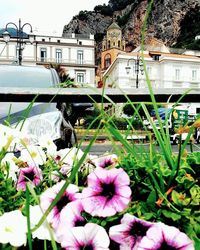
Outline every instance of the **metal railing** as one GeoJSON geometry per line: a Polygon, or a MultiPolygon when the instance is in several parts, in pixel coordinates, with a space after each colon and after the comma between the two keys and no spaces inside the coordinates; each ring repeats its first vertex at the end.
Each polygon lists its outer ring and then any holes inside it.
{"type": "MultiPolygon", "coordinates": [[[[119,103],[123,103],[129,100],[133,102],[152,102],[151,97],[147,88],[139,89],[129,88],[121,90],[116,88],[107,88],[104,90],[102,89],[92,88],[18,88],[0,87],[0,102],[31,102],[35,97],[35,102],[86,102],[90,102],[93,100],[98,103],[104,102],[107,103],[112,102],[119,103]]],[[[159,103],[167,103],[165,102],[173,103],[179,101],[183,103],[200,103],[200,88],[194,89],[188,92],[188,89],[180,88],[161,88],[153,90],[155,99],[159,103]]]]}

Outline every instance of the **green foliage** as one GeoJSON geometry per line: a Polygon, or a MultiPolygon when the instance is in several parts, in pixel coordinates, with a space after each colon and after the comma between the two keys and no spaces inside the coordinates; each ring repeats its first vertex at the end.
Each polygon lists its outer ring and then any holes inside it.
{"type": "Polygon", "coordinates": [[[102,33],[96,33],[94,36],[95,41],[98,43],[102,41],[103,40],[104,34],[102,33]]]}
{"type": "Polygon", "coordinates": [[[119,26],[121,27],[125,25],[128,21],[130,18],[130,16],[131,12],[128,13],[122,16],[117,16],[117,20],[116,20],[119,26]]]}
{"type": "Polygon", "coordinates": [[[79,20],[83,21],[87,21],[88,17],[88,11],[80,11],[77,17],[78,17],[79,20]]]}
{"type": "Polygon", "coordinates": [[[113,10],[110,5],[106,5],[105,4],[101,5],[97,5],[94,9],[94,11],[106,16],[112,16],[113,14],[113,10]]]}
{"type": "Polygon", "coordinates": [[[129,0],[112,0],[109,2],[112,7],[113,10],[115,11],[124,9],[126,6],[135,2],[137,1],[129,0]]]}
{"type": "Polygon", "coordinates": [[[198,7],[196,7],[196,8],[192,10],[187,14],[183,20],[180,25],[181,29],[180,28],[181,32],[177,40],[177,42],[174,46],[174,47],[183,48],[189,49],[198,50],[200,49],[200,43],[199,41],[195,41],[195,36],[200,35],[200,29],[199,25],[200,19],[200,8],[198,7]]]}

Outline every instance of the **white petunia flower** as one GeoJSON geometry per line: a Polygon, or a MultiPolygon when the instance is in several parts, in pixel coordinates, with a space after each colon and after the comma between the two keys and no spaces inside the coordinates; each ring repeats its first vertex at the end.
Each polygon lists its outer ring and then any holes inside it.
{"type": "MultiPolygon", "coordinates": [[[[56,238],[53,229],[49,226],[47,221],[44,221],[42,225],[34,231],[32,232],[32,236],[33,238],[37,238],[41,240],[51,240],[51,235],[56,241],[56,238]],[[51,230],[51,234],[50,232],[51,230]]],[[[42,217],[43,215],[43,213],[39,205],[35,205],[37,206],[30,206],[30,216],[31,228],[33,229],[38,223],[42,217]]]]}
{"type": "Polygon", "coordinates": [[[43,151],[42,147],[38,146],[29,145],[31,146],[27,146],[27,148],[22,150],[21,152],[21,156],[18,158],[21,160],[28,163],[28,165],[41,165],[45,164],[46,160],[46,156],[44,151],[43,151]]]}
{"type": "MultiPolygon", "coordinates": [[[[16,182],[17,180],[16,173],[20,172],[19,171],[19,169],[15,162],[16,160],[16,158],[13,153],[7,153],[4,158],[3,158],[1,162],[2,166],[4,166],[4,169],[6,169],[6,164],[8,167],[8,178],[12,178],[12,180],[16,182]]],[[[7,176],[6,170],[4,171],[7,176]]]]}
{"type": "Polygon", "coordinates": [[[11,245],[15,247],[20,247],[18,246],[26,245],[26,238],[27,226],[26,217],[22,215],[22,214],[19,210],[15,210],[10,212],[5,213],[1,216],[0,217],[0,243],[5,244],[9,243],[11,245]]]}

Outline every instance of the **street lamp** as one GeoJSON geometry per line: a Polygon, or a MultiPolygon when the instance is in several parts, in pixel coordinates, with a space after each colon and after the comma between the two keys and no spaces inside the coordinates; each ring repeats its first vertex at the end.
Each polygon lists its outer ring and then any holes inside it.
{"type": "Polygon", "coordinates": [[[22,52],[24,48],[23,45],[25,43],[24,39],[24,35],[23,30],[25,26],[29,26],[30,28],[30,32],[28,36],[30,44],[31,42],[31,45],[34,41],[34,35],[32,31],[32,27],[30,23],[26,23],[22,25],[21,24],[21,19],[19,19],[19,23],[18,27],[15,23],[11,22],[7,23],[5,29],[4,33],[3,34],[3,38],[6,43],[8,43],[10,41],[10,37],[11,37],[8,31],[8,26],[11,25],[15,26],[17,33],[17,42],[18,58],[18,62],[20,66],[22,63],[22,52]]]}
{"type": "Polygon", "coordinates": [[[126,73],[129,74],[131,69],[130,65],[129,67],[129,63],[132,59],[134,62],[136,77],[136,88],[138,88],[139,80],[138,75],[139,77],[139,71],[140,71],[142,75],[144,71],[143,67],[143,63],[141,58],[138,54],[137,56],[137,59],[132,58],[128,60],[127,65],[125,68],[126,69],[126,73]]]}

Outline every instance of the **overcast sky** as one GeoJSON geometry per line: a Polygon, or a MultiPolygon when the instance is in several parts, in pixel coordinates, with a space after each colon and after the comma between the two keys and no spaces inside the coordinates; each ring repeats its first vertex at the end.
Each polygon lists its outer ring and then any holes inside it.
{"type": "MultiPolygon", "coordinates": [[[[19,18],[21,18],[22,25],[27,22],[31,24],[34,30],[38,29],[39,33],[44,33],[46,34],[51,33],[55,33],[55,35],[62,35],[64,25],[69,23],[72,18],[76,15],[82,10],[93,10],[96,5],[103,5],[104,3],[107,5],[109,0],[0,0],[1,5],[0,10],[0,28],[4,28],[8,22],[13,22],[18,25],[19,18]]],[[[29,32],[28,27],[25,27],[23,30],[29,32]]]]}

